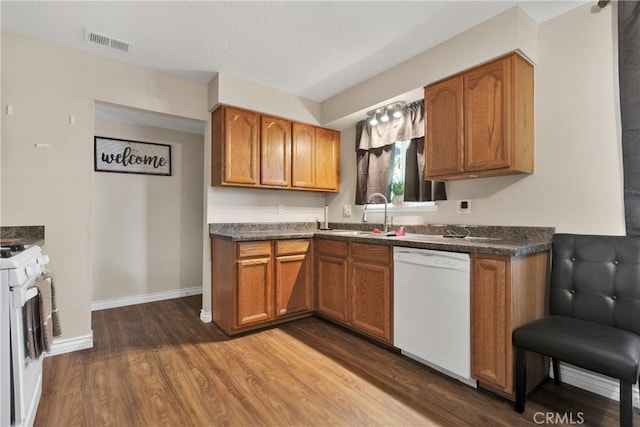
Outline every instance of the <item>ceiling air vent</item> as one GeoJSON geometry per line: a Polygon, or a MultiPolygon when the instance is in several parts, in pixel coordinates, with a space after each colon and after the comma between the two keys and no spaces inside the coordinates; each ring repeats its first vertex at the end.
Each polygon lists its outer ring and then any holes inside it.
{"type": "Polygon", "coordinates": [[[114,38],[101,34],[92,31],[86,30],[86,41],[97,44],[103,46],[108,47],[125,52],[127,52],[132,48],[132,44],[124,41],[118,40],[114,38]]]}

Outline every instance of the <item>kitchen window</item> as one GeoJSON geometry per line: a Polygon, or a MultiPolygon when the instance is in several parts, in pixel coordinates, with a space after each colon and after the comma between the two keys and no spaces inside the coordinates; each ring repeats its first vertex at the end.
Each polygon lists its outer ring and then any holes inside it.
{"type": "Polygon", "coordinates": [[[404,204],[397,196],[394,208],[401,209],[434,206],[434,200],[446,200],[445,183],[426,181],[424,177],[424,104],[421,99],[406,106],[402,116],[372,126],[366,119],[358,123],[356,129],[357,175],[356,197],[355,204],[364,206],[368,195],[377,192],[385,194],[389,200],[393,200],[393,195],[403,194],[404,204]]]}

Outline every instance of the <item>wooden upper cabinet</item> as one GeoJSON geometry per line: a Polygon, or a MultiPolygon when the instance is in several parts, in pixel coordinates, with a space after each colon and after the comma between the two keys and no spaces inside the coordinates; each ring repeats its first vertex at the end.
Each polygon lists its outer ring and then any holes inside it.
{"type": "Polygon", "coordinates": [[[426,167],[430,174],[435,176],[463,173],[463,79],[459,76],[428,87],[425,94],[425,101],[428,120],[426,128],[427,134],[426,157],[426,167]]]}
{"type": "Polygon", "coordinates": [[[316,128],[315,165],[315,187],[319,189],[337,191],[339,190],[339,163],[340,141],[340,133],[333,130],[321,128],[316,128]]]}
{"type": "Polygon", "coordinates": [[[260,158],[260,184],[270,186],[288,187],[290,184],[291,129],[291,122],[286,120],[267,116],[261,116],[260,158]]]}
{"type": "Polygon", "coordinates": [[[332,192],[339,192],[339,167],[340,135],[337,131],[299,123],[250,111],[227,106],[221,106],[212,112],[212,186],[238,186],[264,188],[275,188],[332,192]]]}
{"type": "Polygon", "coordinates": [[[508,103],[510,86],[505,79],[510,73],[511,60],[504,60],[487,64],[471,71],[464,75],[465,94],[464,99],[464,109],[466,116],[464,129],[465,151],[465,171],[479,171],[493,169],[508,168],[510,164],[510,148],[508,131],[510,109],[508,103]]]}
{"type": "Polygon", "coordinates": [[[431,85],[425,88],[426,126],[426,148],[425,175],[426,179],[443,180],[495,176],[519,173],[533,173],[534,161],[534,107],[533,103],[534,85],[534,75],[533,66],[516,52],[431,85]]]}
{"type": "Polygon", "coordinates": [[[292,186],[299,188],[313,188],[315,184],[315,163],[314,159],[315,143],[315,127],[298,123],[293,123],[292,130],[293,135],[292,144],[292,186]]]}
{"type": "Polygon", "coordinates": [[[308,189],[314,189],[328,191],[339,191],[339,167],[340,133],[336,131],[304,124],[294,123],[293,128],[292,157],[292,187],[308,189]]]}
{"type": "Polygon", "coordinates": [[[224,108],[224,121],[223,125],[224,131],[223,165],[224,171],[224,182],[229,183],[249,185],[254,185],[258,184],[259,134],[259,115],[253,112],[232,108],[224,108]]]}

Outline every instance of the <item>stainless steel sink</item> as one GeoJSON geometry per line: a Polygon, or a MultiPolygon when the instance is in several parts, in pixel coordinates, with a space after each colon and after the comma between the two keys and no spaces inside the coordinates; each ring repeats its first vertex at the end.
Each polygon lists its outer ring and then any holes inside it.
{"type": "Polygon", "coordinates": [[[470,236],[458,238],[454,237],[439,235],[411,234],[407,234],[404,238],[408,240],[431,242],[451,243],[453,244],[466,241],[469,242],[481,243],[485,242],[489,243],[494,242],[494,243],[503,239],[499,238],[474,236],[470,236]]]}
{"type": "Polygon", "coordinates": [[[327,233],[338,235],[362,235],[373,234],[371,231],[353,230],[326,230],[327,233]]]}

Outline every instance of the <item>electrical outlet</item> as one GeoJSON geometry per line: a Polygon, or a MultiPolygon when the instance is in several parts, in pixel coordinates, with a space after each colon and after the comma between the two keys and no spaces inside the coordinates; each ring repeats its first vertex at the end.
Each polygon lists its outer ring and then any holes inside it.
{"type": "Polygon", "coordinates": [[[352,213],[351,205],[344,205],[343,208],[343,217],[351,217],[352,213]]]}
{"type": "Polygon", "coordinates": [[[457,213],[462,214],[462,213],[467,214],[471,212],[471,205],[469,200],[461,200],[457,202],[457,213]]]}
{"type": "Polygon", "coordinates": [[[285,214],[285,208],[284,204],[279,204],[278,207],[278,214],[283,215],[285,214]]]}

